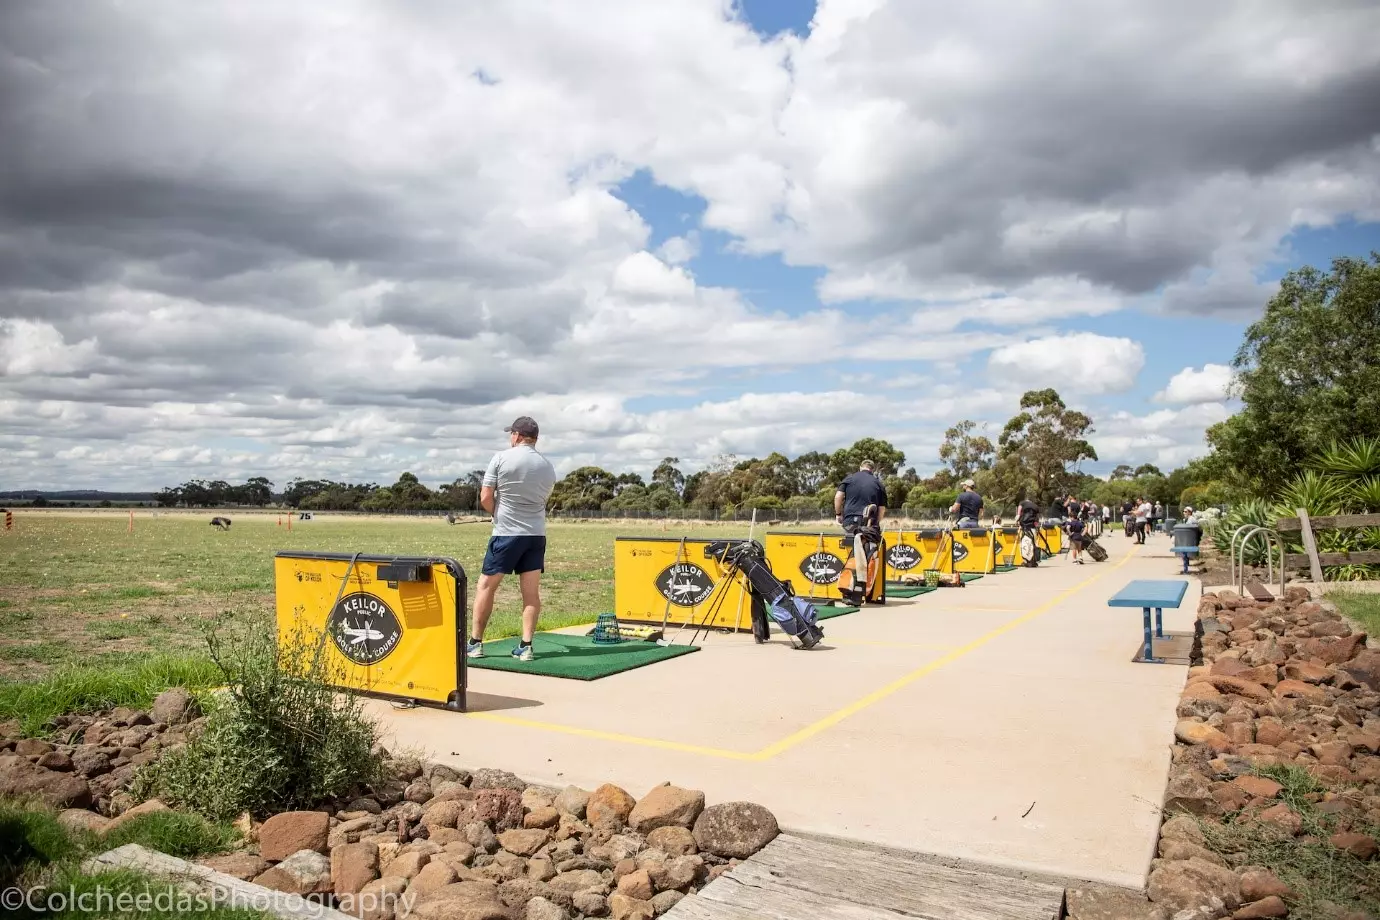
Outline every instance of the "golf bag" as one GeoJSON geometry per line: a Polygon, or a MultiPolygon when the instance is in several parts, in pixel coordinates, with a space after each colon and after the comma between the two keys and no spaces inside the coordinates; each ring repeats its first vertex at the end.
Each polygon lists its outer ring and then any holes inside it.
{"type": "Polygon", "coordinates": [[[883,547],[883,538],[876,505],[869,505],[858,520],[844,520],[843,526],[850,539],[842,541],[850,552],[839,580],[839,589],[844,601],[855,606],[861,606],[867,601],[884,602],[883,547]]]}
{"type": "Polygon", "coordinates": [[[1026,567],[1038,567],[1041,554],[1041,549],[1038,531],[1039,524],[1029,525],[1022,523],[1019,538],[1019,542],[1022,559],[1022,565],[1026,567]]]}
{"type": "Polygon", "coordinates": [[[1040,525],[1040,516],[1038,506],[1027,500],[1021,504],[1017,522],[1020,529],[1018,538],[1023,565],[1027,567],[1038,567],[1041,554],[1040,525]]]}
{"type": "Polygon", "coordinates": [[[1085,536],[1083,540],[1083,549],[1095,562],[1104,562],[1108,557],[1107,551],[1093,538],[1085,536]]]}
{"type": "Polygon", "coordinates": [[[817,624],[818,611],[809,601],[795,595],[789,583],[777,578],[766,561],[763,547],[755,541],[730,542],[725,541],[709,544],[705,553],[716,557],[724,564],[741,573],[746,579],[750,595],[754,636],[759,643],[767,641],[770,633],[769,620],[775,621],[792,642],[805,650],[814,647],[824,636],[823,629],[817,624]]]}

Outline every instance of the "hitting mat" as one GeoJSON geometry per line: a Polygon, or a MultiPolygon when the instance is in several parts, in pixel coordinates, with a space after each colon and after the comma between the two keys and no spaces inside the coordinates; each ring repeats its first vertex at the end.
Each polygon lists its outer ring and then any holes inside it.
{"type": "Polygon", "coordinates": [[[859,608],[855,606],[831,605],[816,605],[816,609],[818,614],[817,620],[825,620],[858,612],[859,608]]]}
{"type": "Polygon", "coordinates": [[[903,599],[917,597],[940,589],[936,587],[929,587],[922,585],[917,586],[904,584],[894,587],[889,583],[886,590],[887,597],[891,597],[903,599]]]}
{"type": "Polygon", "coordinates": [[[467,659],[467,667],[515,672],[579,680],[594,680],[698,651],[699,646],[679,645],[665,647],[643,640],[629,640],[615,644],[596,644],[591,637],[554,633],[537,633],[533,641],[534,659],[526,663],[513,658],[509,654],[519,640],[512,638],[484,643],[485,658],[467,659]]]}

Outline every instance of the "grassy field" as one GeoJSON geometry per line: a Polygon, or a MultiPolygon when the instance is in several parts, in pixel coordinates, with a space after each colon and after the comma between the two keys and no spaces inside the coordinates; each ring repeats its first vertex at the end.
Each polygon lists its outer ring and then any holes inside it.
{"type": "MultiPolygon", "coordinates": [[[[117,512],[32,512],[16,513],[16,529],[0,537],[0,679],[30,679],[66,663],[125,663],[150,652],[173,653],[202,650],[201,627],[207,619],[271,614],[274,606],[272,554],[279,550],[308,550],[453,557],[476,581],[489,532],[487,523],[451,525],[437,518],[371,518],[318,515],[311,521],[294,521],[290,533],[275,514],[233,514],[232,530],[223,533],[207,523],[214,513],[136,513],[134,533],[127,533],[128,516],[117,512]]],[[[543,589],[543,629],[590,622],[613,605],[613,541],[617,535],[662,535],[660,523],[600,523],[552,523],[543,589]]],[[[519,608],[516,581],[510,578],[502,588],[488,637],[499,638],[517,634],[519,608]]],[[[666,535],[745,536],[748,525],[671,522],[666,535]]]]}
{"type": "Polygon", "coordinates": [[[1364,593],[1353,590],[1349,591],[1344,587],[1339,587],[1327,592],[1327,598],[1337,604],[1342,613],[1363,627],[1367,634],[1372,637],[1380,638],[1380,593],[1364,593]]]}

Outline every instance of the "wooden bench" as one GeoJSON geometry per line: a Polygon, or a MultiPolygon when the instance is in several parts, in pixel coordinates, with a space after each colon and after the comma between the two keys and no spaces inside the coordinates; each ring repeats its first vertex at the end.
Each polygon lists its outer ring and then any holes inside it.
{"type": "Polygon", "coordinates": [[[1162,622],[1162,610],[1166,608],[1177,609],[1186,593],[1189,582],[1181,580],[1133,580],[1108,600],[1108,607],[1141,607],[1143,612],[1144,646],[1143,657],[1137,660],[1147,663],[1165,663],[1165,659],[1153,657],[1153,638],[1164,638],[1162,622]],[[1151,613],[1154,609],[1154,630],[1152,635],[1151,613]]]}

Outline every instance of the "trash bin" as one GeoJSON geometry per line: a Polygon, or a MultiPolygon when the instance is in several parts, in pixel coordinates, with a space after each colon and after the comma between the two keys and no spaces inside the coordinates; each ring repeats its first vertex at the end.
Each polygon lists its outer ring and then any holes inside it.
{"type": "Polygon", "coordinates": [[[1173,526],[1174,547],[1197,547],[1201,544],[1202,529],[1198,524],[1180,523],[1173,526]]]}

